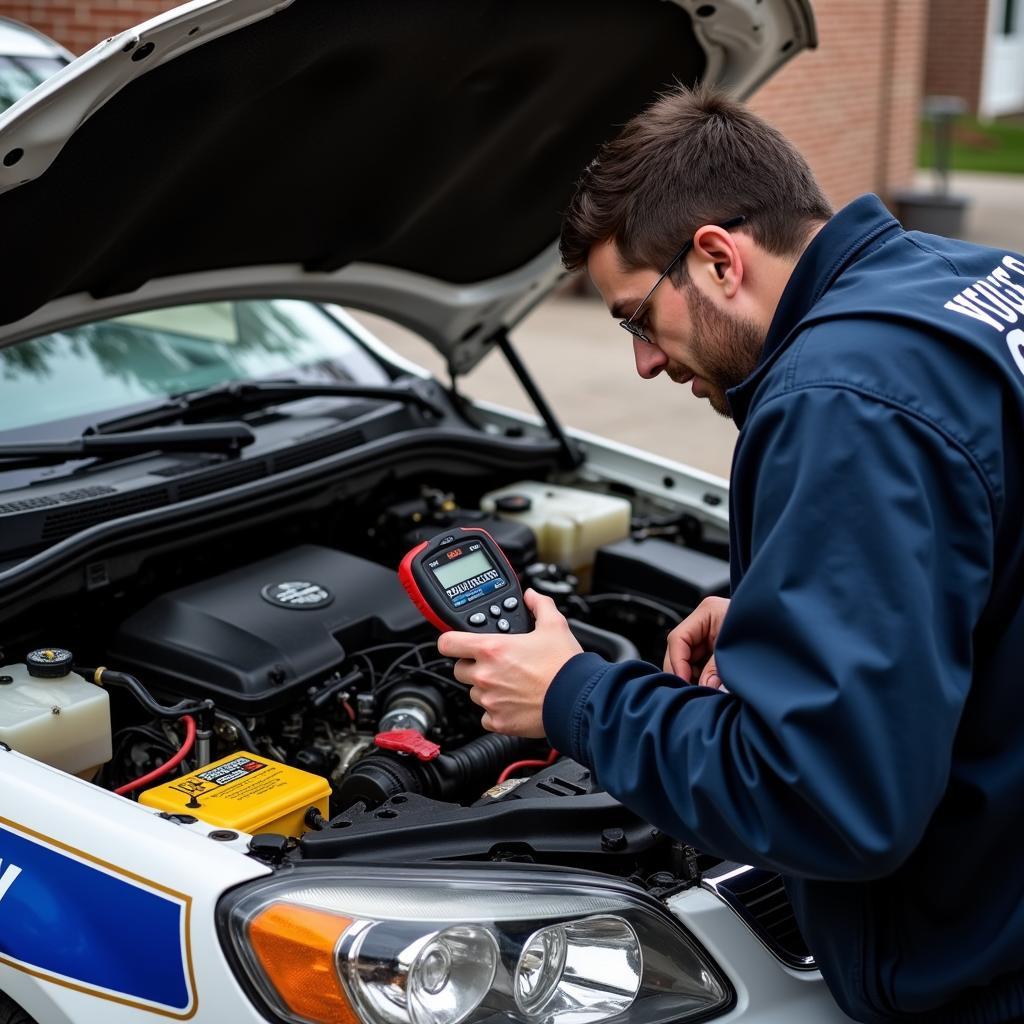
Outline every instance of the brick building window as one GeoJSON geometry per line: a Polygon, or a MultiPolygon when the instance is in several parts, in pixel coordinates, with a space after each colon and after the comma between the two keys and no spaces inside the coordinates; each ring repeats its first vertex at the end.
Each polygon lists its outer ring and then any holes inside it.
{"type": "Polygon", "coordinates": [[[1002,24],[1002,35],[1007,36],[1015,35],[1017,31],[1017,19],[1019,7],[1018,0],[1004,0],[1002,24]]]}

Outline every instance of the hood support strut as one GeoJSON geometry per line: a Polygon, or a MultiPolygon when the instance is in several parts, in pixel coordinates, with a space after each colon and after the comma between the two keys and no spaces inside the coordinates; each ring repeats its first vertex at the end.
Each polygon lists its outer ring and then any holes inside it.
{"type": "Polygon", "coordinates": [[[566,469],[574,469],[583,463],[583,456],[564,431],[561,425],[555,417],[550,407],[512,345],[506,329],[501,328],[490,338],[502,352],[516,377],[541,417],[553,439],[557,442],[561,450],[561,460],[566,469]]]}

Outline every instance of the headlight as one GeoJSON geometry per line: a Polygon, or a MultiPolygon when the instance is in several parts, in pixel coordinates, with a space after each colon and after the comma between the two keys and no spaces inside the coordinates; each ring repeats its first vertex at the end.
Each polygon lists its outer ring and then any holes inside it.
{"type": "Polygon", "coordinates": [[[730,1007],[733,993],[705,953],[659,904],[625,888],[552,872],[478,868],[377,870],[302,867],[279,877],[254,883],[228,897],[221,908],[221,923],[232,958],[248,987],[276,1018],[298,1024],[594,1024],[615,1019],[623,1024],[660,1024],[707,1016],[730,1007]]]}

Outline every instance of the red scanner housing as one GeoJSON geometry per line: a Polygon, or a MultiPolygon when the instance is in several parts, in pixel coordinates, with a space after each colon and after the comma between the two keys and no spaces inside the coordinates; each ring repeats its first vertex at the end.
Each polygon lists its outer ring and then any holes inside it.
{"type": "Polygon", "coordinates": [[[426,619],[441,632],[452,630],[488,633],[518,633],[532,631],[533,621],[524,604],[518,577],[501,548],[485,529],[477,527],[456,527],[419,544],[404,556],[398,570],[399,579],[410,598],[426,619]]]}

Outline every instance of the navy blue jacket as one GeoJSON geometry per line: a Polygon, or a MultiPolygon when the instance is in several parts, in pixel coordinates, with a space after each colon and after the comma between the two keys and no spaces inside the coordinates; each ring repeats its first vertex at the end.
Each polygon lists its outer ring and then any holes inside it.
{"type": "Polygon", "coordinates": [[[642,661],[611,665],[589,652],[571,659],[552,682],[543,710],[552,745],[589,766],[606,790],[666,832],[724,858],[774,869],[784,874],[802,929],[839,1004],[862,1021],[995,1022],[1024,1019],[1024,616],[1024,257],[903,229],[874,196],[865,196],[841,211],[822,229],[797,264],[773,320],[759,368],[728,396],[740,432],[733,463],[730,500],[733,595],[715,653],[728,694],[688,685],[642,661]]]}

